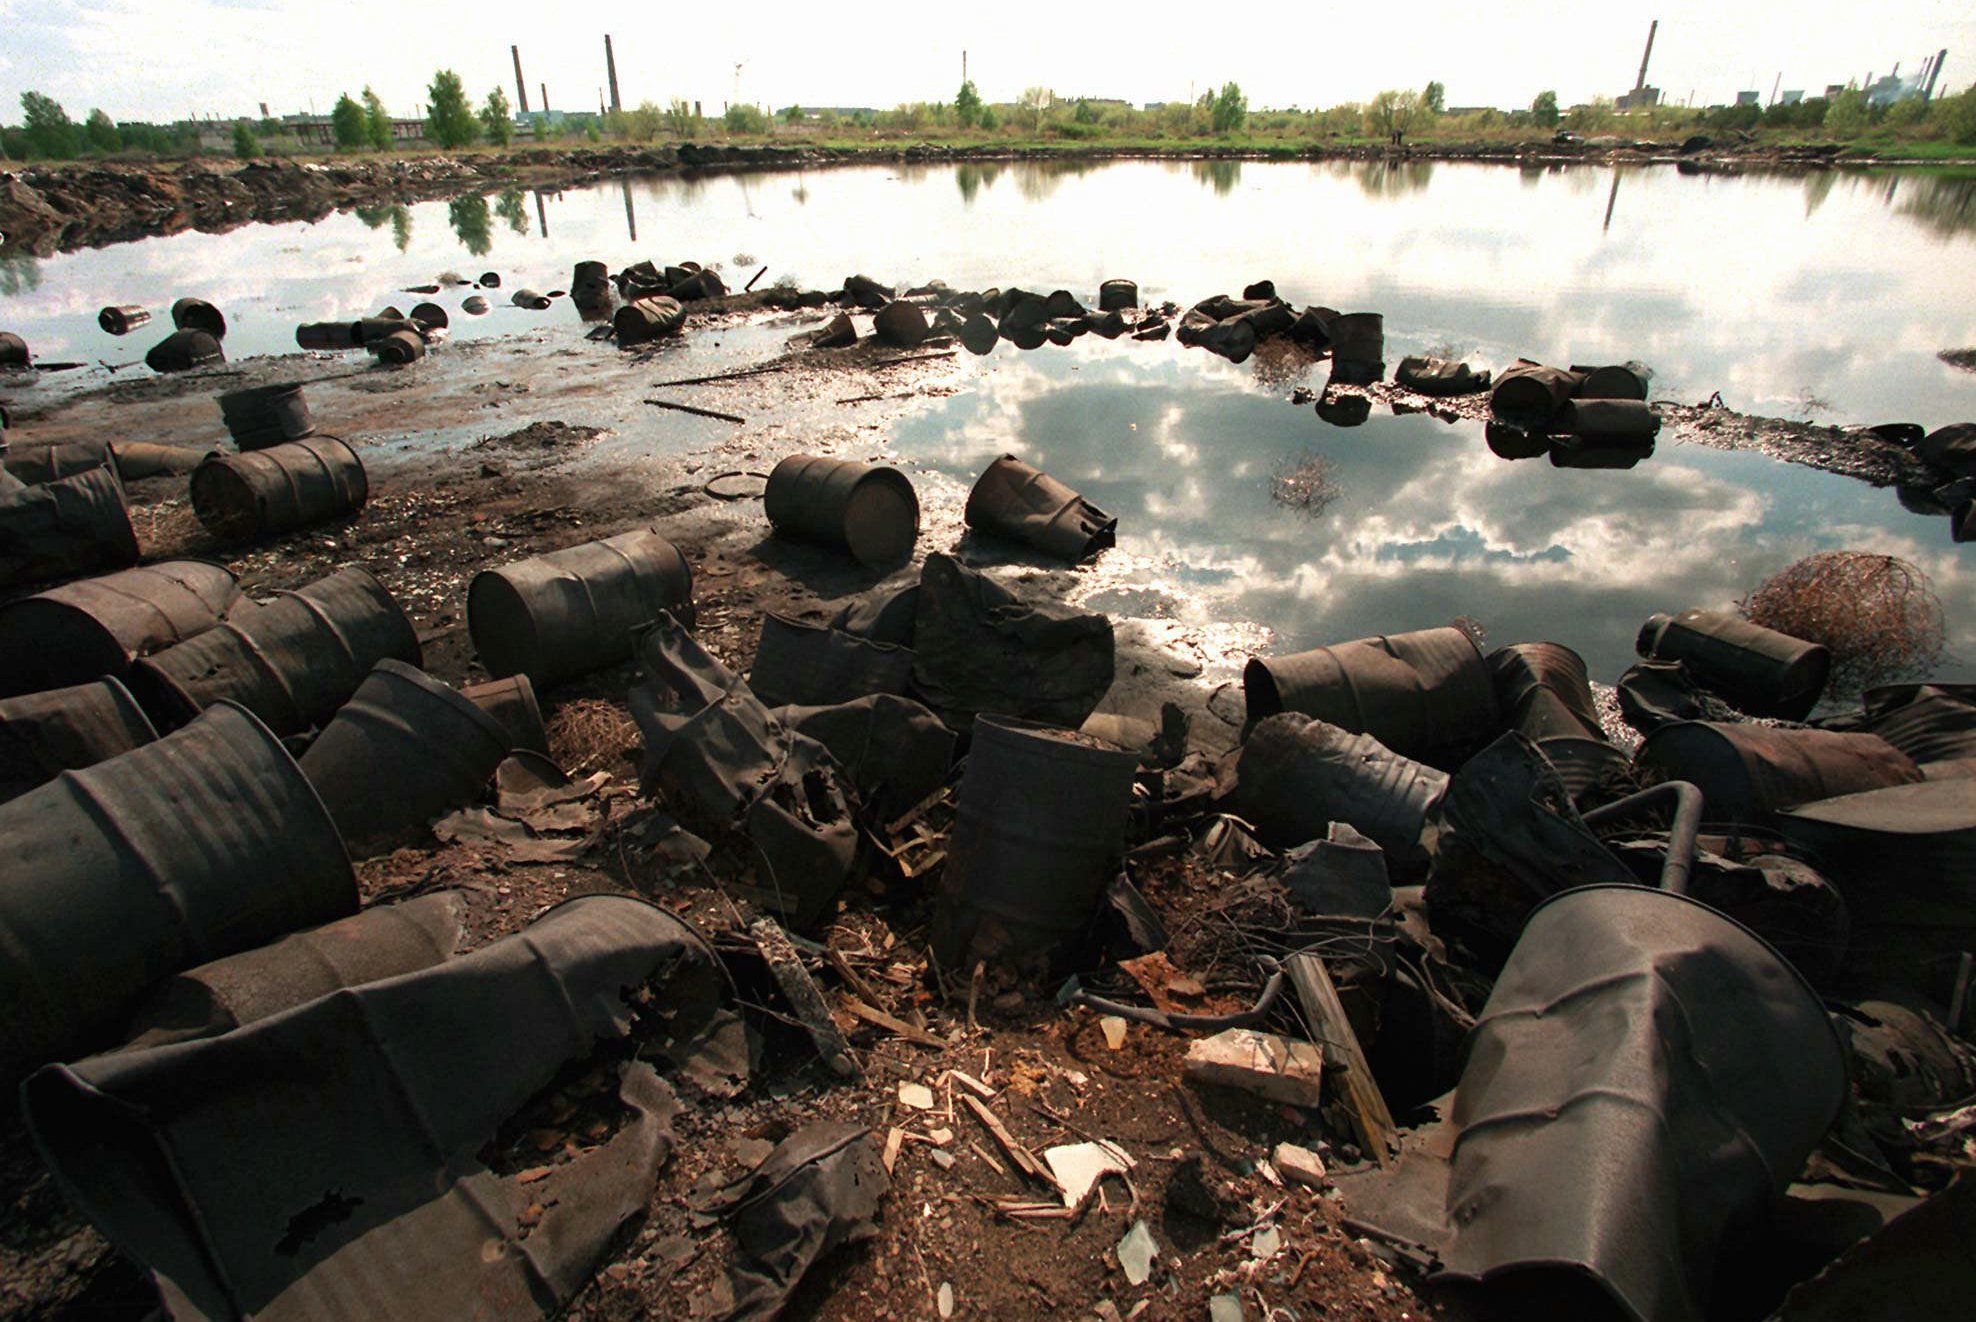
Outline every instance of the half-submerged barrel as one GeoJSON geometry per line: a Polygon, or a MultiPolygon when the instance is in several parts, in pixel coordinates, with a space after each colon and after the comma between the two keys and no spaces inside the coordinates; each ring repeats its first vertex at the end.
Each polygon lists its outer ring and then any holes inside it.
{"type": "Polygon", "coordinates": [[[1077,491],[1012,455],[1004,455],[987,468],[972,488],[963,516],[968,526],[1021,541],[1055,557],[1077,562],[1115,544],[1117,519],[1082,497],[1077,491]]]}
{"type": "Polygon", "coordinates": [[[313,436],[315,425],[301,384],[246,388],[221,394],[217,398],[222,417],[236,445],[243,451],[264,449],[313,436]]]}
{"type": "Polygon", "coordinates": [[[1315,716],[1354,733],[1369,733],[1400,756],[1430,763],[1495,732],[1499,724],[1496,697],[1489,671],[1471,634],[1457,626],[1444,627],[1352,641],[1283,657],[1251,658],[1244,670],[1244,688],[1250,722],[1287,710],[1315,716]]]}
{"type": "Polygon", "coordinates": [[[0,586],[34,583],[60,577],[136,564],[141,554],[128,511],[123,486],[114,466],[106,464],[88,471],[36,485],[0,493],[0,586]]]}
{"type": "Polygon", "coordinates": [[[69,583],[0,605],[0,696],[80,684],[103,675],[123,677],[135,658],[197,636],[220,623],[241,598],[233,575],[223,565],[180,559],[69,583]]]}
{"type": "Polygon", "coordinates": [[[480,661],[495,678],[525,673],[539,690],[628,659],[632,653],[632,631],[668,612],[685,624],[692,615],[692,574],[682,552],[654,529],[645,529],[528,559],[477,574],[468,591],[468,624],[480,661]]]}
{"type": "Polygon", "coordinates": [[[977,716],[968,764],[962,781],[933,926],[935,948],[944,966],[967,969],[978,959],[1022,959],[1046,954],[1087,925],[1121,858],[1137,757],[1088,735],[1006,717],[977,716]]]}
{"type": "Polygon", "coordinates": [[[268,603],[235,611],[227,621],[187,641],[136,662],[131,669],[129,685],[160,728],[180,725],[217,701],[232,700],[247,708],[281,735],[297,734],[329,719],[355,691],[379,661],[393,659],[417,665],[423,656],[412,624],[381,583],[362,568],[347,567],[295,591],[278,593],[268,603]]]}
{"type": "Polygon", "coordinates": [[[0,699],[0,804],[50,781],[61,772],[91,766],[156,739],[156,731],[128,690],[116,678],[105,678],[91,683],[0,699]]]}
{"type": "Polygon", "coordinates": [[[794,455],[782,460],[771,472],[764,495],[765,512],[777,531],[849,550],[860,563],[875,567],[897,564],[910,556],[919,531],[919,508],[912,482],[894,468],[810,455],[794,455]]]}
{"type": "Polygon", "coordinates": [[[100,309],[98,316],[99,327],[113,335],[122,336],[139,327],[149,323],[151,315],[147,309],[136,305],[111,305],[100,309]]]}
{"type": "Polygon", "coordinates": [[[680,302],[668,296],[652,296],[637,300],[617,309],[611,320],[619,347],[629,347],[678,334],[685,323],[685,310],[680,302]]]}
{"type": "Polygon", "coordinates": [[[9,939],[0,948],[0,1074],[15,1074],[51,1059],[70,1059],[102,1044],[148,986],[174,973],[355,912],[358,896],[345,848],[318,796],[277,738],[248,712],[222,703],[179,732],[87,769],[70,771],[0,807],[0,908],[9,939]]]}
{"type": "Polygon", "coordinates": [[[1693,609],[1675,615],[1655,614],[1643,625],[1636,644],[1639,655],[1651,659],[1680,661],[1691,670],[1699,682],[1750,715],[1802,721],[1821,697],[1831,666],[1830,653],[1824,646],[1800,640],[1724,612],[1693,609]]]}
{"type": "Polygon", "coordinates": [[[182,331],[196,331],[205,333],[217,341],[223,340],[227,333],[227,326],[224,316],[216,306],[204,300],[188,297],[176,300],[171,309],[171,317],[175,328],[182,331]]]}
{"type": "Polygon", "coordinates": [[[367,475],[357,452],[340,438],[321,436],[243,454],[228,455],[215,452],[202,462],[190,478],[190,495],[195,514],[212,533],[223,538],[249,538],[290,532],[348,516],[361,509],[368,495],[367,475]]]}
{"type": "Polygon", "coordinates": [[[180,330],[167,337],[147,353],[145,363],[151,370],[164,374],[187,371],[225,361],[224,352],[218,339],[202,330],[180,330]]]}
{"type": "Polygon", "coordinates": [[[476,799],[511,746],[508,731],[472,701],[413,666],[387,659],[379,662],[299,760],[346,841],[355,846],[394,839],[476,799]]]}

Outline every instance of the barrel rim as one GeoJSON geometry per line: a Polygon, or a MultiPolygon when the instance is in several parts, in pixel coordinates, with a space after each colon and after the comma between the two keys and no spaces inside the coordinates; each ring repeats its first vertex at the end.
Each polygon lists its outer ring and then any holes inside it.
{"type": "Polygon", "coordinates": [[[464,716],[483,732],[497,741],[504,751],[513,746],[511,734],[504,726],[456,688],[441,681],[422,668],[388,656],[376,662],[364,679],[365,684],[381,673],[405,684],[464,716]]]}

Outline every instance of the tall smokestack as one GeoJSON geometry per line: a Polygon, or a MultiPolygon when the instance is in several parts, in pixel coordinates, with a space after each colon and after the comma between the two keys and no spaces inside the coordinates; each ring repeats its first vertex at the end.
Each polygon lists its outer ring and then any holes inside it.
{"type": "Polygon", "coordinates": [[[965,84],[968,78],[968,53],[964,49],[962,61],[963,83],[965,84]]]}
{"type": "Polygon", "coordinates": [[[1651,24],[1648,37],[1635,87],[1636,91],[1644,87],[1653,45],[1657,32],[1658,20],[1654,19],[1651,24]]]}
{"type": "Polygon", "coordinates": [[[1925,86],[1923,90],[1923,99],[1930,99],[1939,77],[1941,66],[1946,56],[1946,48],[1943,48],[1937,55],[1929,69],[1925,86]]]}
{"type": "Polygon", "coordinates": [[[520,114],[528,114],[530,108],[517,45],[511,45],[511,53],[513,60],[518,92],[519,110],[520,114]]]}
{"type": "Polygon", "coordinates": [[[550,110],[550,103],[546,88],[546,82],[540,83],[541,103],[541,109],[546,115],[550,110]]]}
{"type": "Polygon", "coordinates": [[[608,79],[610,94],[610,109],[614,112],[621,111],[621,102],[611,37],[606,33],[605,40],[608,79]]]}

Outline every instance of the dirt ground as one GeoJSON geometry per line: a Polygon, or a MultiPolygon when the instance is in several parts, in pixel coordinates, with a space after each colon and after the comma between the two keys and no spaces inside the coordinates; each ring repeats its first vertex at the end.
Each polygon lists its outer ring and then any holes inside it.
{"type": "MultiPolygon", "coordinates": [[[[770,1144],[813,1119],[845,1119],[904,1134],[876,1239],[840,1251],[803,1285],[787,1317],[824,1319],[937,1318],[943,1285],[951,1287],[954,1317],[1204,1318],[1211,1295],[1236,1295],[1247,1318],[1401,1319],[1473,1315],[1427,1288],[1407,1251],[1357,1235],[1335,1191],[1286,1186],[1266,1160],[1277,1142],[1298,1142],[1337,1164],[1358,1158],[1347,1134],[1308,1113],[1182,1082],[1183,1038],[1136,1024],[1114,1050],[1088,1010],[1061,1011],[1046,988],[989,985],[947,997],[926,964],[927,894],[910,886],[848,895],[818,938],[840,953],[878,1008],[916,1028],[913,1041],[844,1014],[860,1077],[837,1082],[802,1038],[767,1014],[754,1016],[773,1049],[743,1098],[695,1098],[651,1201],[566,1316],[602,1320],[719,1314],[731,1248],[724,1229],[696,1210],[704,1194],[758,1162],[770,1144]],[[988,1083],[996,1112],[1029,1147],[1106,1138],[1138,1162],[1077,1220],[1010,1217],[995,1201],[1035,1196],[979,1124],[954,1102],[953,1069],[988,1083]],[[1141,1218],[1160,1248],[1150,1281],[1128,1285],[1115,1248],[1141,1218]],[[931,1112],[901,1103],[901,1082],[932,1088],[931,1112]]],[[[965,387],[966,362],[927,345],[910,362],[874,346],[809,355],[802,366],[693,389],[694,405],[748,416],[742,426],[645,407],[653,383],[770,361],[809,320],[744,302],[699,319],[685,341],[641,355],[541,334],[446,348],[408,369],[319,355],[257,360],[173,378],[128,379],[76,396],[6,386],[19,445],[108,435],[202,449],[222,441],[215,392],[270,380],[304,380],[321,429],[353,441],[366,461],[372,493],[360,515],[340,524],[245,547],[218,545],[192,517],[181,478],[144,479],[130,489],[145,554],[223,560],[251,594],[294,586],[351,563],[375,572],[413,619],[431,672],[453,684],[482,680],[465,627],[465,587],[478,570],[655,522],[693,564],[700,640],[732,668],[746,669],[766,611],[816,617],[884,580],[828,552],[771,538],[758,500],[721,498],[761,484],[716,474],[763,472],[786,452],[886,459],[885,424],[922,399],[965,387]]],[[[359,863],[366,905],[454,887],[467,895],[473,945],[511,933],[570,895],[630,890],[679,911],[724,951],[736,948],[747,909],[717,885],[679,883],[643,857],[632,835],[640,747],[625,699],[634,676],[628,664],[542,695],[555,759],[573,773],[609,772],[614,816],[593,850],[576,862],[524,864],[475,846],[429,841],[359,863]]],[[[0,1318],[142,1318],[156,1305],[148,1283],[61,1200],[11,1113],[0,1133],[0,1318]]],[[[1235,735],[1207,706],[1222,670],[1196,639],[1122,633],[1117,687],[1104,709],[1149,715],[1166,699],[1191,711],[1196,747],[1213,753],[1235,735]]],[[[546,1103],[546,1123],[519,1131],[496,1164],[554,1160],[591,1142],[574,1081],[546,1103]]],[[[1753,424],[1717,409],[1716,424],[1675,423],[1704,443],[1762,444],[1852,463],[1860,443],[1753,424]]],[[[1141,884],[1172,927],[1220,880],[1191,858],[1156,869],[1141,884]]],[[[953,548],[985,565],[995,554],[963,539],[957,492],[926,491],[921,550],[953,548]]],[[[1066,571],[1026,567],[1009,579],[1024,594],[1053,595],[1066,571]]],[[[846,979],[826,970],[820,983],[834,999],[846,979]]],[[[1233,1004],[1203,989],[1201,1007],[1233,1004]]]]}

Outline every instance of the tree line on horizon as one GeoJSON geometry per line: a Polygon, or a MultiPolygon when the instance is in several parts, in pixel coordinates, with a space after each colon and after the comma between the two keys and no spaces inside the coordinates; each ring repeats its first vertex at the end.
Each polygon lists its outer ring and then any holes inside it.
{"type": "MultiPolygon", "coordinates": [[[[1433,80],[1419,90],[1385,89],[1367,101],[1323,108],[1251,110],[1239,84],[1231,80],[1193,100],[1135,107],[1120,101],[1057,97],[1052,89],[1031,86],[1011,103],[988,103],[971,80],[965,80],[952,102],[907,102],[887,111],[840,112],[792,105],[773,115],[765,107],[735,103],[711,121],[681,97],[620,112],[535,117],[530,127],[536,142],[578,133],[590,140],[689,141],[719,132],[730,138],[813,135],[827,139],[894,134],[1063,141],[1209,139],[1366,141],[1402,145],[1409,141],[1485,141],[1562,128],[1587,135],[1634,129],[1641,136],[1693,131],[1766,132],[1848,141],[1876,133],[1976,145],[1976,85],[1962,93],[1874,106],[1851,84],[1839,95],[1765,107],[1742,105],[1692,109],[1670,106],[1621,113],[1607,97],[1561,110],[1555,91],[1540,91],[1527,109],[1447,111],[1444,84],[1433,80]]],[[[201,148],[201,124],[118,123],[97,107],[78,125],[55,99],[32,90],[21,95],[22,123],[0,126],[0,159],[35,160],[197,154],[201,148]]],[[[506,148],[515,136],[515,114],[503,88],[494,87],[477,107],[470,103],[458,73],[441,68],[429,86],[422,128],[425,143],[450,151],[481,142],[506,148]]],[[[337,152],[391,151],[397,143],[396,122],[371,86],[339,96],[329,117],[330,146],[337,152]]],[[[307,150],[281,120],[241,118],[231,122],[232,154],[249,159],[269,149],[307,150]]]]}

